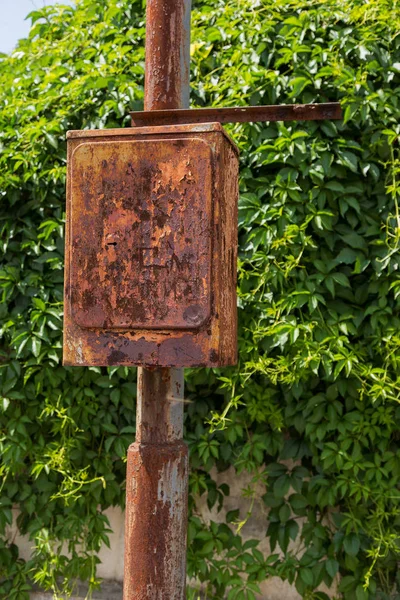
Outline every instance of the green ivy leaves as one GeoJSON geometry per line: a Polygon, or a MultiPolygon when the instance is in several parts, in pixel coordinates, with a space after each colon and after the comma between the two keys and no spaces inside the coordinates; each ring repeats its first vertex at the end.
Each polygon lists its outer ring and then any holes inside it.
{"type": "MultiPolygon", "coordinates": [[[[241,330],[240,346],[241,366],[222,386],[233,394],[220,419],[213,413],[212,427],[226,427],[229,416],[234,423],[265,410],[266,420],[253,425],[250,437],[274,431],[288,440],[266,448],[267,493],[262,498],[270,510],[268,535],[272,548],[279,544],[285,555],[280,568],[281,575],[294,582],[302,597],[320,597],[315,590],[323,580],[329,586],[339,572],[345,583],[340,588],[345,598],[386,596],[396,580],[396,569],[392,569],[397,551],[392,542],[392,502],[397,505],[396,477],[389,477],[388,465],[398,451],[393,429],[398,427],[399,362],[396,331],[399,325],[397,271],[399,267],[398,219],[398,92],[393,88],[399,45],[384,23],[399,16],[391,1],[365,6],[357,2],[325,2],[315,7],[299,2],[274,4],[273,15],[264,4],[254,16],[252,31],[242,36],[243,55],[262,47],[258,60],[244,74],[229,44],[236,45],[233,34],[221,44],[212,41],[213,70],[221,68],[217,87],[206,75],[200,54],[194,68],[211,103],[229,103],[228,83],[243,90],[243,103],[309,102],[340,99],[344,107],[344,123],[275,124],[231,127],[242,149],[243,164],[239,210],[240,238],[239,278],[241,330]],[[305,471],[298,484],[281,460],[286,457],[300,461],[305,471]],[[283,415],[283,426],[270,411],[271,388],[283,415]],[[305,544],[305,552],[292,550],[290,544],[295,538],[305,544]],[[298,514],[307,519],[301,527],[293,518],[298,514]],[[384,573],[389,583],[378,591],[384,573]],[[251,72],[253,87],[245,87],[251,72]],[[341,515],[331,520],[331,510],[341,515]],[[315,560],[311,569],[306,561],[315,560]],[[380,418],[383,426],[375,429],[380,418]]],[[[216,11],[215,22],[223,26],[223,15],[216,11]]],[[[233,19],[234,10],[228,4],[228,13],[233,19]]],[[[197,33],[208,43],[199,26],[197,33]]]]}
{"type": "MultiPolygon", "coordinates": [[[[228,125],[241,150],[241,193],[239,211],[239,368],[220,371],[190,370],[187,374],[186,436],[191,452],[191,485],[188,569],[214,599],[253,600],[266,577],[277,576],[292,583],[304,599],[327,600],[321,586],[338,587],[345,600],[388,599],[398,584],[398,519],[400,459],[396,432],[400,425],[399,390],[399,135],[400,43],[396,28],[400,15],[394,1],[325,0],[319,3],[296,0],[265,3],[200,0],[194,5],[192,43],[192,101],[196,105],[219,106],[342,101],[345,121],[228,125]],[[230,509],[224,522],[203,523],[195,506],[203,494],[209,509],[223,510],[230,486],[216,482],[216,472],[230,468],[250,478],[243,494],[248,510],[230,509]],[[258,540],[245,540],[246,525],[257,507],[267,515],[258,540]],[[258,547],[266,533],[272,552],[265,556],[258,547]]],[[[144,14],[141,2],[80,0],[76,8],[53,6],[31,13],[33,28],[11,57],[0,56],[0,284],[2,301],[0,307],[0,596],[12,600],[26,599],[34,581],[58,595],[67,594],[76,576],[88,581],[94,590],[98,548],[108,540],[108,525],[101,510],[113,504],[124,505],[125,450],[134,436],[135,372],[129,369],[61,368],[63,233],[65,185],[65,131],[71,129],[128,126],[128,111],[142,108],[144,60],[144,14]],[[19,506],[18,527],[31,538],[35,551],[26,565],[6,535],[14,506],[19,506]],[[72,553],[68,557],[62,547],[66,541],[72,553]]]]}

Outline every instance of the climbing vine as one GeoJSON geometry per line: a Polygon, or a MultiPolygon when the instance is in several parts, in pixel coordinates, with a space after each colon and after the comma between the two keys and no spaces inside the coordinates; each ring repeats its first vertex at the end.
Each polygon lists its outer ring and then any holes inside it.
{"type": "MultiPolygon", "coordinates": [[[[400,219],[399,212],[400,10],[394,0],[237,0],[198,0],[193,8],[192,59],[192,104],[218,106],[342,101],[344,121],[232,125],[227,128],[241,150],[239,262],[239,365],[225,370],[187,370],[186,436],[191,455],[188,572],[212,599],[253,600],[266,577],[277,576],[294,584],[303,599],[327,600],[322,583],[346,600],[398,599],[400,425],[400,219]],[[199,496],[206,497],[209,507],[222,508],[230,487],[218,482],[217,473],[230,468],[251,474],[243,493],[247,509],[230,511],[217,522],[205,522],[197,508],[199,496]],[[245,540],[242,531],[256,504],[262,504],[267,515],[259,539],[245,540]],[[258,547],[266,534],[271,551],[264,555],[258,547]]],[[[0,55],[0,452],[0,598],[26,600],[34,583],[58,596],[72,594],[76,580],[87,581],[90,593],[100,585],[96,572],[99,547],[108,543],[109,525],[103,511],[111,505],[124,506],[125,453],[135,434],[136,370],[61,367],[62,300],[66,157],[65,132],[71,129],[129,126],[128,111],[143,108],[144,8],[136,0],[80,0],[75,7],[53,6],[31,13],[32,30],[10,56],[0,55]],[[14,518],[34,548],[29,562],[21,559],[9,530],[14,518]]]]}

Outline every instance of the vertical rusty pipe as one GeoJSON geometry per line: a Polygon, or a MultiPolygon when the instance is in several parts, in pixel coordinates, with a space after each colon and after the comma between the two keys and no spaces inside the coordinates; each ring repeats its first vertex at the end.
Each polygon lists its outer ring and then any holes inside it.
{"type": "MultiPolygon", "coordinates": [[[[183,369],[170,369],[161,367],[151,370],[141,366],[138,370],[137,424],[136,442],[128,449],[126,507],[124,585],[124,600],[184,600],[186,596],[186,553],[188,474],[188,450],[182,439],[183,427],[183,396],[184,392],[183,369]]],[[[146,27],[145,110],[189,107],[190,46],[190,0],[147,0],[146,27]]]]}
{"type": "Polygon", "coordinates": [[[152,370],[141,367],[138,371],[137,426],[136,442],[128,449],[127,480],[127,493],[125,546],[124,600],[181,600],[185,599],[186,575],[187,488],[188,480],[188,450],[182,440],[183,428],[183,369],[156,368],[152,370]]]}
{"type": "Polygon", "coordinates": [[[146,52],[145,75],[145,95],[144,110],[154,110],[178,108],[189,108],[190,48],[190,18],[191,4],[190,0],[148,0],[146,12],[146,52]]]}

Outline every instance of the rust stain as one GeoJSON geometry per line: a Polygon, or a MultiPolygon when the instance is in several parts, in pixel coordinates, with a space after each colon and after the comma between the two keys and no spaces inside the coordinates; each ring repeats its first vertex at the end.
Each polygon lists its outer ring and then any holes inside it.
{"type": "Polygon", "coordinates": [[[183,369],[173,369],[160,367],[156,369],[140,368],[138,372],[137,401],[137,426],[136,441],[142,443],[151,443],[158,444],[180,442],[183,436],[183,390],[184,386],[183,369]]]}
{"type": "Polygon", "coordinates": [[[285,105],[248,106],[226,107],[194,108],[196,109],[162,107],[158,110],[131,112],[132,126],[147,126],[189,124],[200,123],[200,124],[217,122],[221,123],[244,122],[304,121],[313,120],[339,120],[343,118],[343,113],[340,103],[332,102],[331,103],[311,104],[300,105],[296,104],[285,105]]]}
{"type": "Polygon", "coordinates": [[[136,443],[131,445],[128,451],[125,529],[124,600],[184,600],[185,592],[187,505],[188,449],[182,441],[172,444],[148,444],[136,443]]]}
{"type": "Polygon", "coordinates": [[[72,318],[80,327],[115,329],[196,329],[210,319],[211,303],[211,148],[203,139],[189,138],[183,140],[132,141],[108,142],[100,145],[89,142],[78,145],[72,156],[72,206],[71,233],[73,252],[71,266],[71,292],[72,318]],[[86,176],[90,173],[90,184],[81,186],[86,176]]]}
{"type": "Polygon", "coordinates": [[[186,583],[186,539],[188,484],[188,448],[182,441],[183,429],[183,370],[163,368],[154,369],[140,368],[138,372],[137,427],[136,443],[129,447],[127,461],[125,552],[124,600],[184,600],[186,583]]]}
{"type": "Polygon", "coordinates": [[[145,90],[145,110],[185,107],[189,105],[190,47],[190,2],[186,0],[148,0],[146,10],[146,47],[145,90]]]}

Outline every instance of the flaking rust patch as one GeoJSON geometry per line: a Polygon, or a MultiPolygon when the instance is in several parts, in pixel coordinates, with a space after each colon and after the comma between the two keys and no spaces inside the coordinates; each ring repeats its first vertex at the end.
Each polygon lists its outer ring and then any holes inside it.
{"type": "Polygon", "coordinates": [[[202,139],[185,140],[109,142],[101,146],[90,142],[79,145],[73,155],[72,169],[78,180],[85,179],[85,173],[90,172],[93,182],[91,187],[75,186],[72,197],[73,207],[71,230],[73,252],[71,267],[72,316],[77,325],[88,328],[127,329],[196,329],[209,319],[211,312],[210,282],[211,278],[211,149],[202,139]],[[196,164],[189,154],[196,153],[196,164]]]}

